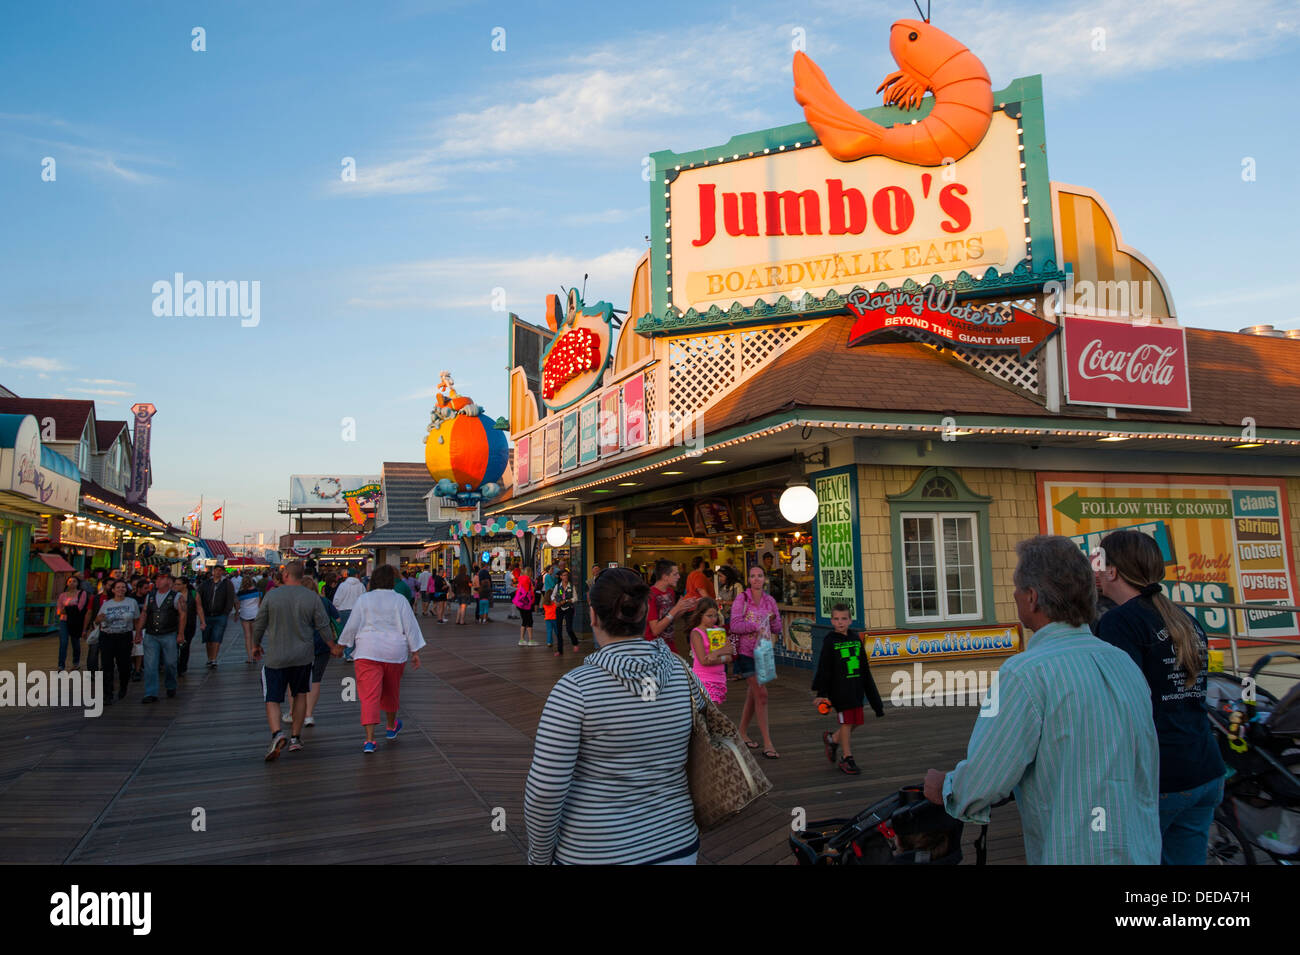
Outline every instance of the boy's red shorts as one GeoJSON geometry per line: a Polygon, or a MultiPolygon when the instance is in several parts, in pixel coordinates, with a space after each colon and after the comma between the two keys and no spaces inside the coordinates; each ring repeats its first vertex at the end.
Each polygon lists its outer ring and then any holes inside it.
{"type": "Polygon", "coordinates": [[[841,725],[864,725],[864,708],[860,706],[858,707],[841,711],[837,711],[838,720],[841,725]]]}

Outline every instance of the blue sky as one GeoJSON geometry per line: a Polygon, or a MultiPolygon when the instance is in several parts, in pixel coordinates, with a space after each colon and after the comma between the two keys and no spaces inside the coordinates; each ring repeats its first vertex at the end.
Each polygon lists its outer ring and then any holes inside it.
{"type": "MultiPolygon", "coordinates": [[[[11,8],[0,32],[0,382],[23,396],[94,397],[102,418],[123,418],[134,401],[155,403],[153,507],[175,522],[199,499],[227,500],[227,537],[287,527],[274,510],[293,473],[376,473],[382,460],[418,460],[439,369],[494,416],[506,414],[506,316],[490,307],[493,288],[504,289],[507,309],[540,322],[544,294],[589,278],[587,295],[626,308],[632,270],[650,227],[642,158],[652,151],[716,146],[736,134],[802,120],[791,93],[790,60],[794,28],[844,96],[863,109],[880,102],[873,89],[895,67],[886,49],[889,23],[916,13],[904,2],[471,4],[404,1],[365,3],[46,3],[11,8]],[[238,318],[155,317],[152,286],[179,271],[188,279],[261,282],[260,324],[243,328],[238,318]],[[356,182],[341,181],[343,157],[356,159],[356,182]],[[192,28],[204,28],[206,51],[192,51],[192,28]],[[54,157],[56,180],[41,181],[43,158],[54,157]],[[343,418],[356,418],[356,440],[343,441],[343,418]],[[504,28],[505,50],[492,49],[496,27],[504,28]]],[[[999,89],[1016,76],[1043,73],[1051,178],[1098,189],[1118,217],[1126,241],[1149,257],[1168,279],[1182,324],[1233,329],[1256,323],[1300,327],[1291,239],[1300,209],[1294,162],[1300,143],[1300,106],[1290,92],[1300,49],[1300,7],[1279,2],[1065,0],[1045,3],[947,3],[933,7],[933,22],[978,53],[999,89]],[[1256,180],[1242,181],[1245,158],[1254,159],[1256,180]]]]}

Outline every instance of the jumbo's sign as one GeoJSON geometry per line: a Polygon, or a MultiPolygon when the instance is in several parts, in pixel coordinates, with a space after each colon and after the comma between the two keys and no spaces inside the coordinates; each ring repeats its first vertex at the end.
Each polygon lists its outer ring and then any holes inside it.
{"type": "Polygon", "coordinates": [[[802,55],[795,57],[796,96],[810,122],[736,137],[722,146],[690,153],[656,152],[652,185],[652,315],[658,318],[716,307],[728,311],[776,305],[783,296],[797,305],[808,295],[840,305],[851,290],[951,282],[968,295],[1030,288],[1056,273],[1040,82],[1037,76],[993,92],[983,67],[967,49],[927,24],[900,20],[889,42],[901,69],[885,79],[886,101],[915,111],[888,106],[860,113],[840,101],[818,68],[802,55]],[[953,56],[941,61],[915,55],[922,45],[951,44],[953,56]],[[977,121],[953,137],[958,115],[977,121]],[[958,102],[976,91],[978,102],[958,102]]]}
{"type": "Polygon", "coordinates": [[[1109,406],[1172,411],[1190,411],[1190,390],[1185,330],[1177,327],[1092,320],[1067,315],[1063,318],[1067,400],[1072,404],[1109,406]]]}

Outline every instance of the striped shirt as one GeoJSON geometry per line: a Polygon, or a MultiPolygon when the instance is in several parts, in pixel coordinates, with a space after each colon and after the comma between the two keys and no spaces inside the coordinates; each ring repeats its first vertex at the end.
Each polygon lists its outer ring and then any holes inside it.
{"type": "Polygon", "coordinates": [[[997,673],[997,709],[978,717],[969,741],[967,758],[946,776],[943,789],[944,806],[951,815],[969,822],[988,822],[990,805],[1014,791],[1022,823],[1027,861],[1031,864],[1158,864],[1162,851],[1157,798],[1159,757],[1147,682],[1127,654],[1094,637],[1087,628],[1052,622],[1035,633],[1023,653],[1006,661],[997,673]]]}
{"type": "Polygon", "coordinates": [[[552,689],[541,716],[525,792],[525,816],[531,864],[646,864],[688,854],[696,849],[699,837],[686,771],[692,716],[689,680],[697,683],[696,705],[707,706],[707,695],[663,642],[634,639],[611,643],[585,658],[583,665],[565,674],[552,689]]]}

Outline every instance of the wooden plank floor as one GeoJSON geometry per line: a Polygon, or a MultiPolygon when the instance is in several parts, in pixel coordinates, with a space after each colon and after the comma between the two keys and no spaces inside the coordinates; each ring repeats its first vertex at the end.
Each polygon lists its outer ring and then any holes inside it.
{"type": "MultiPolygon", "coordinates": [[[[340,702],[340,680],[353,672],[350,664],[334,660],[326,674],[316,727],[304,730],[305,749],[268,764],[262,758],[268,739],[257,667],[244,664],[242,634],[224,644],[220,669],[208,671],[198,650],[177,698],[143,707],[141,682],[132,684],[128,698],[89,720],[79,710],[0,708],[0,862],[11,863],[523,863],[526,851],[522,801],[536,723],[553,682],[583,657],[516,645],[518,631],[500,622],[480,627],[443,625],[421,618],[429,645],[420,671],[408,668],[402,691],[403,736],[363,757],[356,704],[340,702]],[[191,829],[196,807],[206,814],[206,832],[191,829]],[[505,832],[492,831],[493,810],[504,810],[505,832]]],[[[720,864],[786,864],[793,812],[801,808],[808,820],[851,815],[901,785],[921,782],[927,767],[951,768],[962,756],[977,711],[972,708],[887,708],[855,734],[855,755],[864,774],[846,778],[825,760],[819,734],[832,723],[809,706],[809,671],[783,668],[770,689],[773,738],[783,758],[761,761],[775,791],[736,819],[703,836],[701,862],[720,864]]],[[[48,671],[56,664],[56,637],[0,643],[0,670],[16,671],[19,662],[48,671]]],[[[990,863],[1023,863],[1019,821],[1013,805],[997,811],[990,833],[990,863]]],[[[724,711],[737,720],[744,700],[743,683],[732,683],[724,711]]],[[[888,675],[877,673],[877,682],[888,697],[888,675]]]]}

